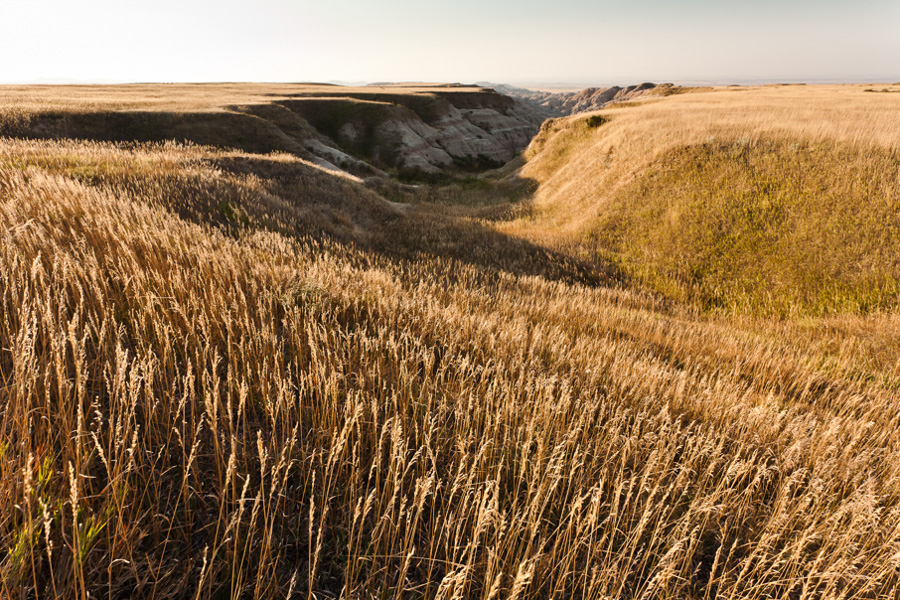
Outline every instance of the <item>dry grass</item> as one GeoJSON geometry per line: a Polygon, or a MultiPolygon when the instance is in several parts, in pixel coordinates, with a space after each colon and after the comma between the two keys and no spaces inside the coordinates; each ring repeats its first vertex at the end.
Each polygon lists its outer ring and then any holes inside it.
{"type": "Polygon", "coordinates": [[[399,209],[350,179],[340,179],[286,155],[259,156],[181,145],[145,146],[3,140],[0,154],[0,596],[55,598],[659,598],[896,598],[900,592],[900,363],[896,316],[845,316],[813,321],[709,317],[643,293],[594,285],[576,264],[470,221],[450,219],[439,207],[399,209]]]}
{"type": "Polygon", "coordinates": [[[355,87],[310,83],[288,84],[232,83],[191,84],[155,84],[40,86],[33,85],[0,87],[0,113],[6,116],[16,112],[30,114],[49,111],[64,112],[93,112],[145,110],[172,112],[202,112],[227,110],[229,106],[240,105],[265,104],[297,97],[343,95],[428,95],[436,93],[465,92],[478,92],[481,87],[447,87],[442,85],[411,83],[412,84],[355,87]]]}
{"type": "Polygon", "coordinates": [[[590,129],[582,117],[551,122],[533,144],[523,174],[539,183],[530,217],[511,224],[505,230],[579,254],[613,261],[637,280],[670,297],[721,310],[784,314],[796,311],[817,313],[862,312],[896,307],[900,298],[898,275],[900,268],[900,120],[900,96],[866,93],[863,86],[731,88],[677,96],[603,111],[607,124],[590,129]]]}

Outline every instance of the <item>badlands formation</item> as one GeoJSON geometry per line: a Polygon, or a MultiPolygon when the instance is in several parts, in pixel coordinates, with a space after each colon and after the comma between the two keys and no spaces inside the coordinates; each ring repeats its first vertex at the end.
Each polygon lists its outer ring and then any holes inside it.
{"type": "Polygon", "coordinates": [[[43,86],[6,87],[0,97],[0,136],[52,139],[67,138],[104,141],[140,142],[174,140],[259,153],[281,151],[306,159],[324,168],[363,177],[393,174],[433,177],[449,173],[472,172],[503,165],[524,150],[546,119],[599,109],[611,103],[678,89],[668,85],[643,84],[624,88],[590,88],[578,93],[535,92],[504,85],[492,87],[451,84],[391,84],[351,87],[317,84],[149,84],[106,86],[68,86],[54,88],[50,103],[43,86]]]}

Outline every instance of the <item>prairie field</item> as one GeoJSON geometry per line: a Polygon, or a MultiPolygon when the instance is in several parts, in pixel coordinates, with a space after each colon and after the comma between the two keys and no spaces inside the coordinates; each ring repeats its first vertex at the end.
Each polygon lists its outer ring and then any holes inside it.
{"type": "Polygon", "coordinates": [[[1,111],[20,128],[0,140],[0,598],[615,599],[900,599],[900,94],[865,92],[868,86],[716,88],[644,100],[546,123],[522,158],[498,171],[417,186],[340,174],[283,151],[254,152],[214,144],[47,139],[28,125],[45,103],[58,113],[118,101],[121,91],[84,90],[84,102],[34,89],[0,91],[1,111]]]}

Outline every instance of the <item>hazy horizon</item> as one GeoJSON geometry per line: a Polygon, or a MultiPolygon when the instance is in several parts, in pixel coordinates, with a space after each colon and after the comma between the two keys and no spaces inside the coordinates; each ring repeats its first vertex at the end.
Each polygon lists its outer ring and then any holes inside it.
{"type": "Polygon", "coordinates": [[[357,0],[306,1],[262,0],[250,8],[234,0],[139,3],[127,6],[108,0],[91,0],[77,5],[56,0],[37,3],[17,3],[0,8],[0,83],[209,82],[213,81],[322,82],[431,81],[474,83],[478,81],[564,87],[649,81],[683,83],[850,82],[886,82],[900,80],[900,38],[893,31],[900,19],[900,2],[873,0],[849,4],[834,0],[736,1],[687,0],[676,5],[658,0],[644,0],[627,4],[563,0],[551,4],[534,0],[464,0],[444,4],[391,0],[368,4],[357,0]]]}

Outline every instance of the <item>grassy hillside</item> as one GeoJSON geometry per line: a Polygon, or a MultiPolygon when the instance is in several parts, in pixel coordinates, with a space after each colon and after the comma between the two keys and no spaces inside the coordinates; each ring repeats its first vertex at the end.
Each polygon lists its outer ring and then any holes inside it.
{"type": "Polygon", "coordinates": [[[529,163],[522,172],[540,183],[534,203],[538,216],[517,226],[560,244],[577,244],[579,252],[617,264],[633,278],[668,296],[718,310],[769,314],[863,312],[896,307],[900,298],[900,171],[900,95],[866,93],[863,87],[791,87],[733,88],[690,94],[602,111],[593,126],[583,117],[552,122],[532,144],[529,163]]]}
{"type": "MultiPolygon", "coordinates": [[[[578,218],[577,202],[551,205],[548,186],[566,163],[537,155],[526,167],[541,187],[511,173],[465,187],[385,189],[411,203],[392,202],[358,182],[286,154],[256,154],[198,146],[0,139],[0,596],[55,598],[618,598],[895,598],[900,591],[900,322],[894,313],[774,321],[711,314],[620,284],[553,249],[584,224],[611,238],[616,232],[578,218]],[[517,208],[489,198],[491,190],[535,195],[534,221],[508,221],[517,208]],[[469,207],[447,206],[455,198],[466,198],[469,207]],[[411,202],[430,193],[435,204],[411,202]]],[[[674,178],[703,145],[659,154],[674,178]]],[[[575,120],[562,126],[602,145],[618,120],[591,130],[575,120]]],[[[585,161],[575,144],[547,135],[540,144],[585,161]]],[[[769,169],[766,145],[747,159],[754,169],[769,169]]],[[[872,157],[873,170],[891,158],[888,149],[872,157]]]]}

